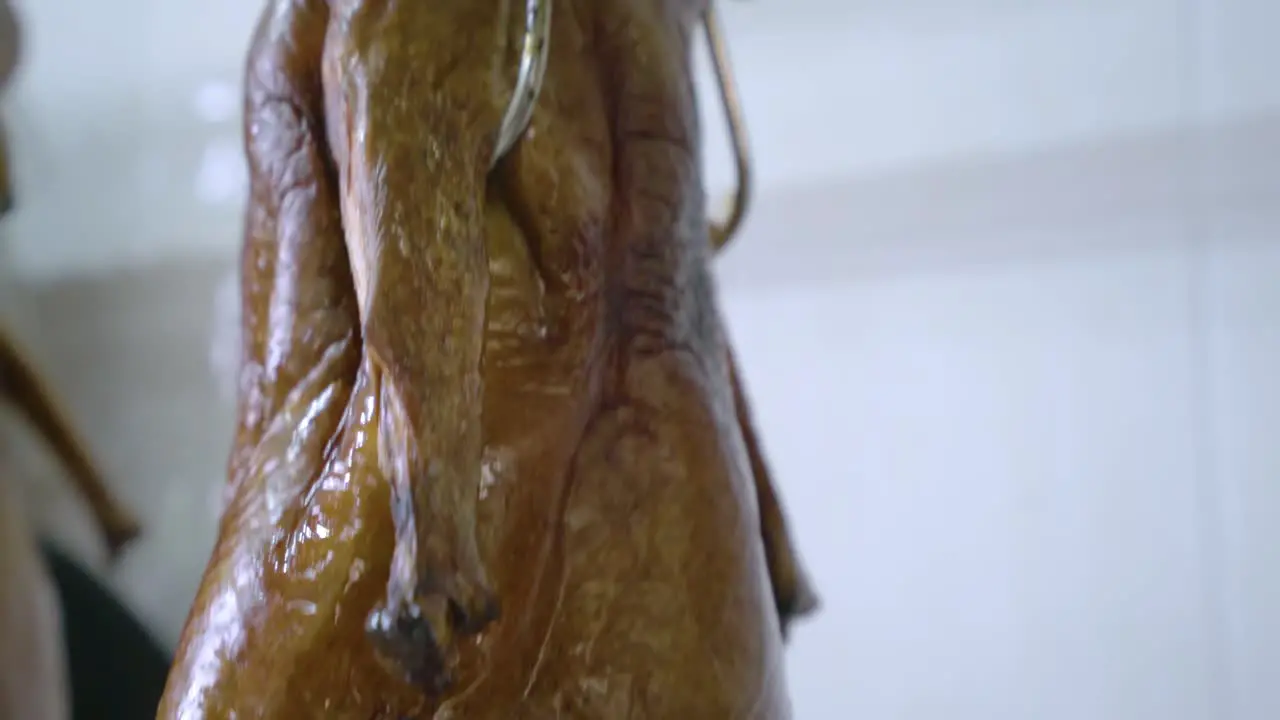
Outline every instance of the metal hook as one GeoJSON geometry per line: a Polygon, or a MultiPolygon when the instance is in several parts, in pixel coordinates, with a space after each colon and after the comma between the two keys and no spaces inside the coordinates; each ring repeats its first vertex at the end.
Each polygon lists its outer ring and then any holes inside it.
{"type": "Polygon", "coordinates": [[[526,0],[525,15],[525,30],[518,73],[512,97],[500,126],[491,165],[496,165],[515,144],[528,128],[542,86],[547,64],[552,0],[526,0]]]}
{"type": "Polygon", "coordinates": [[[728,217],[721,223],[711,223],[711,238],[714,251],[720,251],[733,239],[740,227],[749,208],[753,189],[753,182],[749,142],[741,103],[733,77],[727,44],[715,9],[714,0],[708,0],[703,16],[704,32],[711,55],[716,78],[732,141],[737,178],[737,188],[732,200],[728,217]]]}
{"type": "MultiPolygon", "coordinates": [[[[718,251],[726,246],[737,233],[749,208],[753,187],[749,144],[741,105],[733,75],[726,42],[713,1],[709,0],[703,15],[703,26],[731,136],[737,176],[737,188],[732,200],[728,217],[721,223],[711,223],[712,247],[718,251]]],[[[512,97],[499,129],[492,165],[496,165],[515,144],[528,128],[542,86],[547,64],[552,0],[526,0],[524,37],[518,74],[512,97]]]]}

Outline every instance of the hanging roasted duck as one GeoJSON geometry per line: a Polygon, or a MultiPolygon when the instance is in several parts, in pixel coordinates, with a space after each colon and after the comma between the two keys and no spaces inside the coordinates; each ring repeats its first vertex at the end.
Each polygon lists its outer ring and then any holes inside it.
{"type": "Polygon", "coordinates": [[[730,222],[714,228],[705,218],[691,52],[696,29],[707,28],[720,72],[728,72],[710,4],[691,0],[558,0],[494,0],[270,0],[253,39],[246,74],[245,130],[251,182],[242,269],[244,343],[227,509],[169,679],[159,718],[788,718],[782,652],[785,626],[815,606],[760,451],[717,303],[709,262],[743,215],[746,177],[730,222]]]}

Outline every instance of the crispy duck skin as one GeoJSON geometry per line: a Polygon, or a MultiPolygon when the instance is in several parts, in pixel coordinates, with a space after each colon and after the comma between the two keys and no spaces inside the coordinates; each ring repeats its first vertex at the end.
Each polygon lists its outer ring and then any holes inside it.
{"type": "Polygon", "coordinates": [[[789,718],[781,652],[785,623],[815,607],[762,456],[716,303],[700,173],[689,41],[703,7],[689,0],[561,0],[556,3],[546,81],[528,133],[492,170],[494,137],[510,95],[523,4],[461,0],[271,0],[252,42],[246,77],[246,144],[252,178],[242,270],[244,341],[237,432],[230,463],[229,502],[214,552],[182,637],[159,718],[789,718]]]}

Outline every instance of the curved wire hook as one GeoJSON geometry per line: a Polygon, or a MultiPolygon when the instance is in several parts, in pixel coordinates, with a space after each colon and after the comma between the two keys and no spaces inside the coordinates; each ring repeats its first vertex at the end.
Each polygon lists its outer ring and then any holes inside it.
{"type": "Polygon", "coordinates": [[[496,165],[515,144],[528,128],[542,86],[547,64],[552,0],[526,0],[525,15],[525,29],[517,78],[511,99],[500,126],[491,165],[496,165]]]}
{"type": "Polygon", "coordinates": [[[730,133],[737,176],[737,189],[732,198],[728,217],[721,223],[711,223],[711,237],[713,249],[719,252],[733,239],[740,228],[750,206],[753,190],[753,179],[749,141],[740,99],[733,76],[727,43],[716,12],[714,0],[709,0],[703,15],[704,33],[711,56],[718,86],[730,133]]]}
{"type": "MultiPolygon", "coordinates": [[[[726,42],[713,1],[709,0],[703,14],[703,26],[731,136],[737,177],[737,189],[733,196],[728,217],[721,223],[712,222],[710,230],[714,250],[720,251],[735,237],[749,208],[753,189],[753,181],[749,143],[741,104],[734,79],[726,42]]],[[[547,64],[552,0],[525,0],[525,30],[517,79],[512,97],[500,126],[491,165],[496,165],[515,144],[527,129],[542,86],[547,64]]]]}

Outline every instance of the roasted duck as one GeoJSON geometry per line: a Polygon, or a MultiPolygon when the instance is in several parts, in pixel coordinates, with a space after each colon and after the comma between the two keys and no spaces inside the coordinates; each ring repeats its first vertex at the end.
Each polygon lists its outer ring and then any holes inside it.
{"type": "Polygon", "coordinates": [[[716,300],[709,264],[717,242],[704,213],[691,60],[692,37],[711,9],[695,0],[577,0],[531,1],[270,0],[252,42],[246,74],[246,147],[252,176],[242,268],[244,343],[227,509],[169,679],[159,718],[788,718],[781,648],[786,623],[815,606],[759,448],[716,300]]]}

